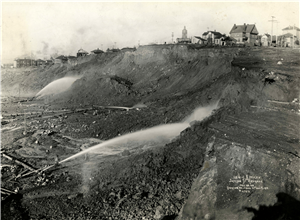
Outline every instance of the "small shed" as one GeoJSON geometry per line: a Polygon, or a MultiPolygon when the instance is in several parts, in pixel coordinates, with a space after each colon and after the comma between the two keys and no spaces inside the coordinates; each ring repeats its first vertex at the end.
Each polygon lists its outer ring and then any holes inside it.
{"type": "Polygon", "coordinates": [[[295,40],[296,42],[297,38],[297,37],[290,33],[286,33],[288,34],[284,34],[277,37],[278,44],[282,46],[283,47],[292,47],[294,43],[295,40]]]}
{"type": "Polygon", "coordinates": [[[262,47],[263,46],[270,46],[271,40],[271,35],[269,34],[264,34],[261,38],[262,47]]]}
{"type": "Polygon", "coordinates": [[[98,48],[96,49],[92,51],[90,51],[94,54],[101,54],[105,52],[103,51],[98,48]]]}
{"type": "Polygon", "coordinates": [[[46,65],[50,65],[53,64],[53,60],[51,58],[50,60],[46,60],[45,63],[46,65]]]}
{"type": "Polygon", "coordinates": [[[136,50],[136,48],[132,48],[126,47],[124,48],[122,48],[121,51],[125,52],[129,51],[132,52],[136,50]]]}
{"type": "Polygon", "coordinates": [[[70,59],[76,59],[78,57],[72,56],[69,55],[67,58],[70,59]]]}
{"type": "Polygon", "coordinates": [[[83,57],[88,55],[88,52],[82,49],[80,49],[79,51],[78,49],[77,56],[78,57],[83,57]]]}
{"type": "Polygon", "coordinates": [[[58,57],[57,56],[54,60],[54,63],[58,63],[61,64],[67,62],[68,59],[66,59],[68,58],[63,55],[62,55],[58,57]]]}
{"type": "Polygon", "coordinates": [[[43,65],[47,62],[41,59],[37,59],[39,60],[36,60],[36,66],[37,66],[43,65]]]}
{"type": "Polygon", "coordinates": [[[224,37],[223,41],[225,42],[225,45],[232,45],[237,43],[237,40],[234,38],[229,36],[225,36],[227,37],[224,37]]]}

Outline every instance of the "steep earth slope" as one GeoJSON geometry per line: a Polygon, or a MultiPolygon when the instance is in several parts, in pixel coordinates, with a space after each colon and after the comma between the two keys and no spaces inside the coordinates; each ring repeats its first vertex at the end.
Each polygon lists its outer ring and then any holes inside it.
{"type": "Polygon", "coordinates": [[[24,86],[23,90],[32,95],[54,80],[66,76],[81,76],[68,91],[43,99],[17,103],[20,99],[11,97],[3,100],[2,106],[3,125],[1,131],[2,148],[6,153],[26,162],[36,168],[51,165],[102,141],[161,124],[181,122],[198,107],[218,102],[219,109],[202,122],[194,122],[177,137],[167,143],[150,142],[138,147],[126,145],[121,153],[105,156],[89,154],[89,159],[80,157],[37,176],[33,175],[11,182],[11,178],[24,171],[21,165],[14,170],[3,168],[2,173],[2,187],[14,190],[19,186],[19,194],[6,197],[2,204],[2,215],[4,219],[21,216],[36,219],[192,219],[290,219],[297,218],[299,213],[295,208],[299,203],[299,102],[292,100],[299,97],[299,51],[267,48],[206,48],[196,49],[189,45],[155,45],[141,47],[132,52],[107,53],[78,60],[78,65],[57,65],[44,69],[29,69],[15,77],[10,72],[2,75],[3,92],[18,96],[15,88],[21,77],[24,86]],[[125,110],[104,107],[108,105],[132,106],[138,103],[140,107],[125,110]]]}

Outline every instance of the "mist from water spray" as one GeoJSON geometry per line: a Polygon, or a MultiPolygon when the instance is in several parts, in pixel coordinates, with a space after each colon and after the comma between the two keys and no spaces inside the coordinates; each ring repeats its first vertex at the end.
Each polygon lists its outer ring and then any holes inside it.
{"type": "Polygon", "coordinates": [[[82,78],[79,76],[75,76],[71,77],[65,77],[54,81],[50,83],[36,94],[36,97],[39,98],[50,95],[54,95],[67,91],[71,86],[77,79],[82,78]]]}
{"type": "Polygon", "coordinates": [[[207,116],[211,115],[212,111],[216,109],[219,103],[219,101],[215,102],[217,103],[204,107],[200,107],[194,110],[192,114],[182,121],[185,123],[189,123],[193,121],[200,121],[207,117],[207,116]]]}
{"type": "Polygon", "coordinates": [[[140,145],[144,143],[155,142],[159,143],[169,141],[177,136],[184,130],[190,126],[190,122],[197,120],[200,121],[207,117],[211,114],[213,110],[217,108],[217,103],[209,106],[197,108],[190,116],[186,118],[183,122],[179,123],[168,124],[156,126],[148,129],[139,131],[132,133],[126,134],[122,136],[114,138],[97,145],[91,147],[59,162],[62,163],[91,152],[95,153],[96,152],[106,155],[113,155],[122,152],[124,149],[123,145],[127,145],[127,150],[130,146],[134,147],[137,143],[140,145]]]}

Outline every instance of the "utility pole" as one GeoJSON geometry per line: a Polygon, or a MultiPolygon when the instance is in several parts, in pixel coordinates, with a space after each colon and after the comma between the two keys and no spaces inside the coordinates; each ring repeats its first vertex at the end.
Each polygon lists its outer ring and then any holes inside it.
{"type": "Polygon", "coordinates": [[[273,29],[273,23],[278,21],[277,20],[274,20],[275,16],[271,16],[272,18],[273,19],[268,21],[271,22],[272,22],[271,36],[271,43],[272,43],[273,29]]]}
{"type": "Polygon", "coordinates": [[[281,23],[278,21],[276,21],[276,43],[278,47],[278,23],[281,23]]]}
{"type": "Polygon", "coordinates": [[[174,41],[173,42],[174,32],[172,32],[172,45],[174,41]]]}
{"type": "Polygon", "coordinates": [[[116,42],[114,42],[114,46],[115,48],[113,49],[116,49],[116,42]]]}

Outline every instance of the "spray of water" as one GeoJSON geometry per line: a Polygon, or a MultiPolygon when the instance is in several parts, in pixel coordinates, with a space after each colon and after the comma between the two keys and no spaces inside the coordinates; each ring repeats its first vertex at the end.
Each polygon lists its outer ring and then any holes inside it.
{"type": "Polygon", "coordinates": [[[38,98],[41,98],[45,96],[51,95],[55,95],[63,92],[68,90],[75,81],[81,77],[78,76],[76,77],[65,77],[54,81],[50,83],[36,94],[37,99],[38,98]]]}
{"type": "Polygon", "coordinates": [[[126,144],[126,149],[128,149],[128,146],[135,146],[136,142],[140,144],[154,141],[159,142],[169,141],[180,134],[180,132],[184,130],[189,126],[191,121],[199,120],[199,121],[210,115],[214,109],[216,109],[218,103],[209,106],[197,108],[192,114],[181,123],[177,123],[161,125],[157,126],[144,130],[128,134],[108,140],[78,153],[59,162],[62,163],[70,160],[90,152],[100,152],[101,154],[108,155],[116,154],[123,151],[126,144]]]}
{"type": "Polygon", "coordinates": [[[192,114],[186,118],[183,122],[185,123],[189,123],[193,121],[200,121],[207,117],[208,116],[212,113],[212,111],[216,109],[219,103],[219,101],[215,102],[217,103],[204,107],[200,107],[194,110],[192,114]]]}

